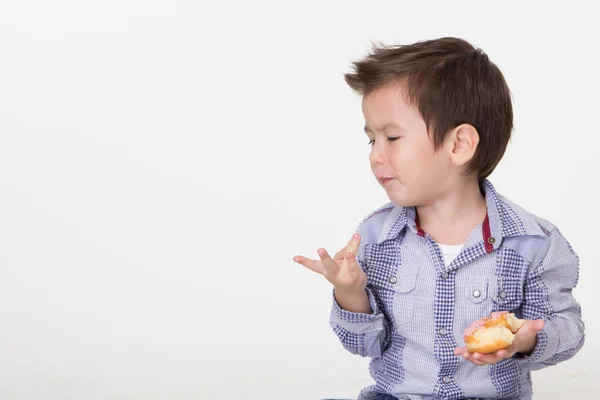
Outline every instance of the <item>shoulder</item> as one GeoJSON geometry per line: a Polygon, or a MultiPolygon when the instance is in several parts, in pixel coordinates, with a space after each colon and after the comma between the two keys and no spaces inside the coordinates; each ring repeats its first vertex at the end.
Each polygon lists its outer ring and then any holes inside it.
{"type": "Polygon", "coordinates": [[[534,249],[538,249],[533,253],[537,253],[534,260],[545,259],[552,259],[558,256],[564,256],[577,259],[579,258],[567,240],[554,223],[527,210],[523,207],[509,200],[501,195],[498,195],[498,202],[503,222],[504,228],[508,232],[512,230],[511,225],[519,224],[517,229],[522,231],[515,239],[524,238],[528,238],[522,242],[526,250],[523,254],[529,253],[534,249]]]}
{"type": "Polygon", "coordinates": [[[365,247],[370,244],[381,242],[385,237],[392,221],[396,219],[403,209],[403,207],[398,206],[391,202],[388,202],[367,214],[362,220],[355,231],[361,236],[361,240],[359,248],[359,255],[362,255],[365,247]]]}
{"type": "Polygon", "coordinates": [[[497,194],[499,209],[503,224],[509,228],[511,224],[515,224],[519,226],[516,229],[522,230],[521,234],[544,236],[549,237],[558,228],[551,222],[533,213],[521,206],[513,202],[502,195],[497,194]]]}
{"type": "Polygon", "coordinates": [[[377,241],[386,222],[392,213],[397,207],[393,203],[389,202],[372,211],[363,218],[358,226],[356,231],[360,234],[363,240],[372,241],[377,241]]]}

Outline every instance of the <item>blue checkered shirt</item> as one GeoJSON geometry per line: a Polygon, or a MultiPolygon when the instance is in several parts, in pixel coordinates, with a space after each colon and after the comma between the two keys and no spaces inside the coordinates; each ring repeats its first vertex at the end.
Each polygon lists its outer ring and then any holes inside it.
{"type": "Polygon", "coordinates": [[[370,373],[376,383],[362,390],[358,399],[372,399],[379,393],[387,393],[402,399],[532,399],[532,389],[530,372],[568,359],[574,356],[584,343],[584,328],[579,305],[571,294],[578,281],[578,257],[558,229],[549,222],[533,215],[498,194],[490,182],[485,180],[482,185],[487,205],[487,217],[472,232],[458,257],[446,267],[439,247],[429,235],[420,229],[414,208],[394,206],[391,202],[367,216],[357,230],[363,238],[356,258],[368,277],[367,289],[373,314],[355,313],[340,308],[334,297],[330,323],[345,348],[352,353],[371,358],[370,373]],[[493,365],[478,366],[454,354],[455,347],[464,347],[463,331],[471,322],[487,316],[493,311],[512,311],[522,319],[545,319],[545,327],[538,335],[537,346],[530,356],[517,355],[493,365]]]}

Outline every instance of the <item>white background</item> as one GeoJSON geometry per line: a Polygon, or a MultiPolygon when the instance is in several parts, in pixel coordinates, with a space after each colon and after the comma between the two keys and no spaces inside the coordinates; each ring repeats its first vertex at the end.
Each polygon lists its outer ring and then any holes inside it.
{"type": "Polygon", "coordinates": [[[351,397],[370,382],[366,360],[345,352],[328,325],[331,292],[327,281],[291,261],[296,253],[313,257],[321,245],[334,253],[349,239],[361,218],[388,200],[370,173],[359,97],[341,79],[352,61],[366,54],[371,41],[400,44],[444,36],[460,36],[483,48],[502,69],[514,95],[515,133],[507,154],[491,179],[502,194],[559,226],[581,257],[580,283],[575,292],[583,307],[587,331],[586,347],[572,360],[533,375],[537,399],[592,398],[600,391],[598,297],[600,258],[598,254],[598,143],[598,56],[600,35],[592,2],[444,2],[256,1],[217,2],[144,0],[48,1],[1,0],[0,11],[0,399],[317,399],[329,396],[351,397]]]}

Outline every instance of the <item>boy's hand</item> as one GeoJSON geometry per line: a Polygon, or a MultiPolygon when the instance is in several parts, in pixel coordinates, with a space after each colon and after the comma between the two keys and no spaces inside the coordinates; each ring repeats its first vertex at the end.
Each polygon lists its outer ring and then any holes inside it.
{"type": "Polygon", "coordinates": [[[334,285],[334,293],[336,301],[342,309],[352,312],[369,314],[373,312],[370,304],[370,300],[366,291],[367,277],[356,261],[355,256],[359,247],[360,241],[360,235],[354,234],[347,246],[335,255],[333,260],[329,255],[325,249],[319,249],[318,253],[320,257],[320,261],[310,259],[300,256],[294,257],[294,261],[301,264],[307,268],[322,275],[330,282],[334,285]]]}
{"type": "Polygon", "coordinates": [[[495,364],[506,358],[512,357],[517,353],[521,353],[527,355],[531,354],[534,350],[537,344],[537,335],[544,327],[544,320],[527,320],[520,329],[517,330],[512,345],[506,348],[490,354],[473,353],[469,353],[466,348],[459,348],[455,349],[455,355],[462,355],[464,359],[480,366],[491,364],[495,364]]]}
{"type": "Polygon", "coordinates": [[[359,294],[364,294],[367,281],[366,275],[357,263],[355,257],[358,250],[361,238],[359,234],[354,234],[347,246],[336,254],[333,259],[329,255],[325,249],[321,248],[317,251],[321,261],[309,259],[301,256],[294,257],[294,261],[313,271],[322,275],[333,285],[336,293],[354,295],[359,294]]]}

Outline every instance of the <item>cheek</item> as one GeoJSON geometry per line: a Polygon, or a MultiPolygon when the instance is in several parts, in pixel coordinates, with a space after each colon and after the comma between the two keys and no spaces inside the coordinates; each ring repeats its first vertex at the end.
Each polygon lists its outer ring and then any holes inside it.
{"type": "Polygon", "coordinates": [[[417,177],[430,168],[432,164],[432,154],[424,149],[417,147],[413,147],[405,146],[397,151],[393,158],[393,162],[395,167],[406,176],[413,176],[417,177]]]}
{"type": "Polygon", "coordinates": [[[440,168],[439,160],[430,152],[424,151],[416,152],[416,151],[406,155],[406,156],[401,162],[401,167],[402,180],[404,184],[413,188],[418,191],[424,188],[428,188],[432,185],[436,185],[440,181],[441,171],[444,168],[440,168]]]}

